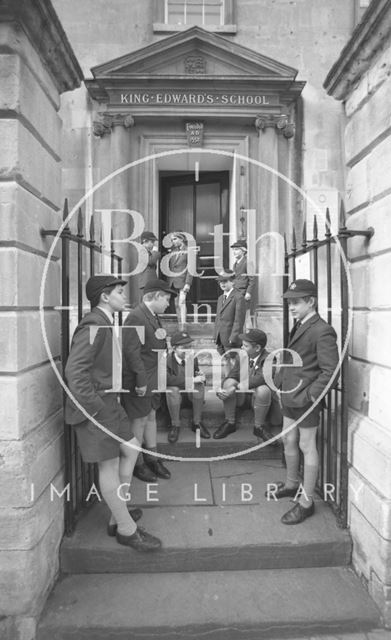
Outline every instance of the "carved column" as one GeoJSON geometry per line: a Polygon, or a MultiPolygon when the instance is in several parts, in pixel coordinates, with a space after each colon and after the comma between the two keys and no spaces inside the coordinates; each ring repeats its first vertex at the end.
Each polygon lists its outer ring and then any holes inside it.
{"type": "Polygon", "coordinates": [[[258,286],[258,302],[255,313],[256,326],[261,327],[268,335],[268,342],[269,348],[277,348],[282,346],[282,279],[284,259],[282,231],[284,227],[283,220],[284,212],[280,208],[280,191],[287,189],[280,179],[266,167],[279,171],[279,139],[281,134],[286,138],[292,137],[294,131],[293,126],[288,120],[286,116],[275,116],[265,118],[260,116],[255,121],[255,126],[258,132],[258,160],[264,164],[265,168],[259,168],[258,177],[257,226],[257,237],[261,237],[257,244],[258,286]]]}

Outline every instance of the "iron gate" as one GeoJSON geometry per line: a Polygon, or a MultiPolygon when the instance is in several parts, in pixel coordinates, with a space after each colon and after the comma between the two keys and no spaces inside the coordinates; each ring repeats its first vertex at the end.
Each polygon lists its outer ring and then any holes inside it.
{"type": "MultiPolygon", "coordinates": [[[[307,239],[307,223],[303,224],[300,246],[298,243],[295,228],[292,229],[290,252],[285,237],[285,248],[284,291],[287,289],[290,281],[296,279],[300,261],[304,256],[309,259],[304,267],[310,274],[318,289],[318,301],[323,302],[326,313],[319,312],[335,329],[339,338],[340,354],[348,336],[349,314],[348,281],[346,272],[347,258],[347,238],[360,235],[370,238],[373,234],[373,228],[363,231],[347,229],[343,203],[341,203],[338,234],[332,235],[329,209],[326,209],[324,237],[319,238],[317,216],[313,217],[312,239],[307,239]]],[[[347,527],[348,487],[348,458],[347,454],[348,422],[347,373],[348,362],[347,349],[341,361],[338,385],[328,391],[326,398],[326,408],[322,409],[318,440],[320,467],[317,489],[320,495],[329,503],[336,515],[338,524],[342,527],[347,527]],[[330,491],[325,493],[326,482],[330,491]]],[[[289,317],[288,302],[284,298],[283,309],[283,322],[284,346],[288,345],[289,329],[289,317]]]]}
{"type": "MultiPolygon", "coordinates": [[[[105,252],[100,242],[97,242],[93,215],[91,218],[89,228],[89,240],[84,235],[84,217],[80,208],[77,216],[76,233],[73,233],[67,223],[61,234],[61,270],[62,286],[60,311],[61,309],[61,363],[64,371],[69,352],[71,340],[71,331],[82,318],[84,314],[91,307],[83,305],[83,297],[86,280],[94,274],[101,258],[105,252]]],[[[69,487],[65,495],[65,533],[69,536],[73,532],[77,518],[83,509],[93,504],[95,497],[87,498],[93,483],[98,487],[97,469],[95,464],[87,464],[83,462],[77,445],[74,430],[64,423],[64,455],[65,459],[64,478],[64,487],[69,487]]],[[[111,241],[110,262],[111,273],[121,276],[122,270],[122,257],[115,254],[111,241]]],[[[42,236],[56,236],[59,230],[42,230],[42,236]]],[[[68,202],[65,198],[63,213],[63,222],[68,218],[68,202]]],[[[119,325],[123,322],[119,313],[119,325]]],[[[64,392],[64,403],[66,397],[64,392]]]]}

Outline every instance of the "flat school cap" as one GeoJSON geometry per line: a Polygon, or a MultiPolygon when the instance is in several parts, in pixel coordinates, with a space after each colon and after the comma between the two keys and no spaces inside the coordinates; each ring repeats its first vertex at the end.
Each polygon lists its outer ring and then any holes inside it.
{"type": "Polygon", "coordinates": [[[145,294],[150,292],[159,291],[166,292],[177,296],[177,292],[169,286],[167,282],[161,279],[157,279],[152,279],[147,282],[144,288],[143,293],[145,294]]]}
{"type": "Polygon", "coordinates": [[[157,239],[157,238],[153,232],[149,231],[143,231],[141,235],[141,242],[142,242],[150,240],[156,241],[157,239]]]}
{"type": "Polygon", "coordinates": [[[105,288],[118,285],[126,285],[128,282],[113,275],[94,275],[89,278],[86,284],[86,296],[89,301],[93,301],[100,297],[100,293],[101,294],[105,288]]]}
{"type": "Polygon", "coordinates": [[[283,298],[300,298],[308,296],[312,296],[317,297],[317,290],[316,286],[312,281],[305,279],[297,279],[290,284],[288,288],[283,295],[283,298]]]}
{"type": "Polygon", "coordinates": [[[175,332],[171,337],[171,345],[174,346],[189,344],[193,342],[193,340],[187,332],[175,332]]]}
{"type": "Polygon", "coordinates": [[[246,251],[247,251],[247,244],[246,240],[243,240],[239,239],[231,245],[231,248],[240,248],[246,251]]]}
{"type": "Polygon", "coordinates": [[[224,281],[231,280],[235,278],[235,274],[233,270],[229,269],[228,269],[223,272],[222,272],[218,275],[217,279],[219,282],[224,281]]]}
{"type": "Polygon", "coordinates": [[[267,342],[267,337],[265,332],[259,329],[250,329],[243,334],[240,334],[239,337],[242,340],[253,343],[258,344],[262,347],[266,347],[265,346],[267,342]]]}

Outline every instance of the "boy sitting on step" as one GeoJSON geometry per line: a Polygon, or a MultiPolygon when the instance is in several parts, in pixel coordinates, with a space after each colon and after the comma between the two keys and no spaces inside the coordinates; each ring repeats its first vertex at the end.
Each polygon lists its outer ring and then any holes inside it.
{"type": "Polygon", "coordinates": [[[261,329],[249,329],[246,333],[239,336],[242,341],[242,348],[248,355],[248,391],[240,377],[240,366],[237,358],[232,359],[233,366],[222,383],[222,390],[217,392],[217,396],[224,402],[225,421],[215,432],[212,438],[221,439],[236,431],[236,412],[238,408],[251,408],[254,412],[254,423],[253,434],[257,437],[258,441],[266,443],[273,438],[268,428],[268,424],[281,424],[281,415],[277,395],[267,385],[264,378],[263,365],[269,353],[265,348],[267,340],[266,334],[261,329]]]}
{"type": "Polygon", "coordinates": [[[194,358],[193,379],[194,387],[194,391],[183,394],[186,387],[186,360],[189,354],[188,346],[192,344],[193,340],[188,333],[179,331],[171,337],[172,352],[167,357],[167,386],[166,401],[171,420],[171,424],[168,434],[168,442],[174,443],[178,440],[180,428],[180,410],[183,396],[185,395],[192,405],[193,416],[192,423],[192,431],[196,432],[199,428],[200,436],[206,439],[210,438],[210,434],[208,430],[201,421],[202,412],[205,392],[204,391],[205,375],[200,371],[197,358],[194,358]]]}

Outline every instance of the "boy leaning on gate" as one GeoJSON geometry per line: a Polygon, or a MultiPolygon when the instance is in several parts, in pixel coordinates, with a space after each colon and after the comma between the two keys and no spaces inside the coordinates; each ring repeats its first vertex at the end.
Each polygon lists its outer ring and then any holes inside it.
{"type": "Polygon", "coordinates": [[[286,482],[275,485],[270,484],[265,495],[269,498],[297,497],[298,501],[280,520],[285,524],[298,524],[314,514],[315,507],[313,497],[319,469],[319,460],[316,442],[317,430],[323,403],[321,401],[313,407],[315,402],[333,380],[339,364],[336,334],[333,328],[318,315],[317,308],[317,288],[311,280],[299,279],[290,284],[283,297],[288,300],[289,309],[295,321],[287,348],[293,352],[290,357],[294,361],[282,367],[276,379],[276,386],[280,388],[280,395],[283,417],[283,441],[286,464],[286,482]],[[299,477],[299,453],[301,449],[304,459],[304,474],[301,488],[299,477]]]}
{"type": "Polygon", "coordinates": [[[161,541],[136,525],[136,521],[142,516],[142,511],[138,509],[129,510],[126,501],[126,492],[131,480],[138,452],[133,446],[141,446],[133,434],[126,413],[118,401],[118,393],[112,390],[113,384],[113,343],[117,338],[113,331],[113,313],[124,310],[125,301],[123,287],[127,282],[111,275],[97,275],[90,278],[86,285],[86,295],[91,304],[91,311],[85,315],[74,332],[70,352],[65,369],[65,376],[69,390],[84,411],[83,413],[67,396],[65,408],[65,421],[75,430],[78,443],[84,462],[98,464],[100,491],[111,512],[111,518],[107,528],[107,534],[116,538],[118,543],[142,551],[152,551],[161,548],[161,541]],[[92,417],[110,433],[107,433],[93,423],[92,417]],[[122,442],[111,435],[119,437],[122,442]]]}

